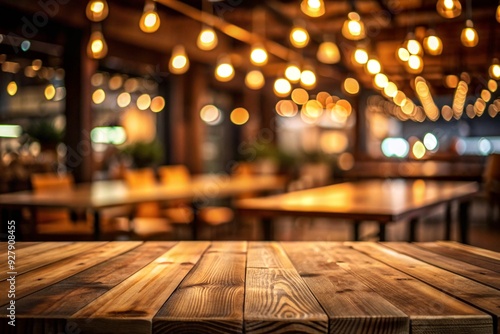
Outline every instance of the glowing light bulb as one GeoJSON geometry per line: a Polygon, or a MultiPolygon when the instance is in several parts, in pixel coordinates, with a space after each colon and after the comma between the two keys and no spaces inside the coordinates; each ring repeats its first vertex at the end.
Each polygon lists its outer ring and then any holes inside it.
{"type": "Polygon", "coordinates": [[[267,52],[264,47],[260,45],[253,46],[250,56],[251,63],[257,66],[262,66],[266,64],[268,60],[268,56],[267,52]]]}
{"type": "Polygon", "coordinates": [[[100,31],[95,31],[91,34],[87,48],[87,53],[90,58],[96,59],[100,59],[104,58],[107,54],[108,48],[103,35],[100,31]]]}
{"type": "Polygon", "coordinates": [[[378,60],[374,59],[370,59],[366,64],[366,68],[368,72],[369,73],[374,75],[380,72],[381,70],[381,66],[378,60]]]}
{"type": "Polygon", "coordinates": [[[473,27],[473,23],[471,20],[467,20],[466,23],[466,27],[462,30],[461,37],[462,44],[467,47],[475,47],[478,43],[478,35],[476,31],[473,27]]]}
{"type": "Polygon", "coordinates": [[[140,29],[144,32],[148,33],[152,33],[157,31],[160,25],[160,18],[156,10],[156,7],[154,3],[146,3],[143,14],[142,15],[140,21],[140,29]]]}
{"type": "Polygon", "coordinates": [[[462,8],[459,0],[439,0],[436,5],[437,12],[443,17],[446,18],[454,18],[460,15],[461,13],[462,8]]]}
{"type": "Polygon", "coordinates": [[[301,3],[301,9],[303,13],[311,17],[318,17],[322,16],[325,12],[325,6],[323,0],[303,0],[301,3]]]}
{"type": "Polygon", "coordinates": [[[302,71],[300,81],[301,86],[305,87],[303,88],[308,88],[310,89],[315,87],[316,83],[316,76],[314,72],[310,69],[305,69],[307,70],[302,71]]]}
{"type": "Polygon", "coordinates": [[[338,47],[335,43],[331,42],[324,42],[320,44],[320,45],[317,52],[317,59],[321,62],[327,64],[334,64],[339,62],[341,57],[340,52],[338,47]]]}
{"type": "Polygon", "coordinates": [[[348,19],[344,22],[342,29],[342,35],[346,38],[352,40],[359,40],[365,38],[365,29],[364,24],[361,19],[358,13],[354,12],[350,12],[348,15],[348,19]]]}
{"type": "Polygon", "coordinates": [[[443,49],[443,45],[441,40],[438,36],[437,37],[433,31],[430,31],[428,36],[424,39],[423,44],[424,42],[424,48],[427,54],[432,55],[439,55],[441,54],[443,49]]]}
{"type": "Polygon", "coordinates": [[[491,78],[496,80],[500,79],[500,65],[497,63],[493,63],[489,68],[489,74],[491,78]]]}
{"type": "Polygon", "coordinates": [[[408,51],[405,47],[400,47],[397,52],[397,55],[400,60],[404,62],[408,61],[409,57],[410,57],[410,53],[408,51]]]}
{"type": "Polygon", "coordinates": [[[264,85],[265,84],[265,80],[264,76],[261,71],[257,70],[253,70],[249,72],[248,72],[245,78],[245,85],[249,88],[255,90],[261,89],[264,85]]]}
{"type": "Polygon", "coordinates": [[[107,3],[106,0],[92,0],[88,2],[86,9],[86,15],[88,19],[94,22],[99,22],[103,20],[107,17],[109,12],[109,8],[107,3]]]}
{"type": "Polygon", "coordinates": [[[218,81],[225,82],[230,81],[234,76],[235,72],[229,58],[225,57],[227,58],[222,58],[215,70],[215,76],[218,81]]]}
{"type": "Polygon", "coordinates": [[[407,44],[407,48],[408,52],[412,55],[421,55],[422,53],[422,48],[420,44],[417,40],[413,39],[409,39],[406,44],[407,44]]]}
{"type": "Polygon", "coordinates": [[[242,125],[246,123],[249,119],[249,114],[247,110],[245,108],[239,107],[240,108],[236,108],[231,112],[230,117],[231,122],[236,125],[242,125]]]}
{"type": "Polygon", "coordinates": [[[56,89],[55,89],[54,85],[50,84],[48,85],[47,85],[44,91],[44,95],[47,100],[51,100],[55,97],[56,93],[56,89]]]}
{"type": "Polygon", "coordinates": [[[284,78],[279,78],[275,81],[274,86],[274,93],[279,97],[284,97],[288,96],[291,90],[291,85],[289,81],[284,78]]]}
{"type": "Polygon", "coordinates": [[[174,47],[169,63],[169,69],[171,73],[178,74],[182,74],[186,72],[189,68],[189,60],[185,51],[184,47],[182,45],[178,45],[174,47]]]}
{"type": "Polygon", "coordinates": [[[291,32],[290,35],[290,41],[294,47],[298,48],[302,48],[306,46],[308,44],[309,40],[309,35],[306,29],[305,29],[301,27],[294,27],[291,32]]]}
{"type": "Polygon", "coordinates": [[[420,73],[423,69],[423,61],[421,57],[417,55],[411,55],[407,63],[409,69],[411,73],[420,73]]]}
{"type": "Polygon", "coordinates": [[[346,78],[343,84],[343,87],[346,93],[347,92],[349,94],[354,95],[358,93],[360,88],[360,86],[357,80],[349,77],[350,78],[346,78]]]}
{"type": "Polygon", "coordinates": [[[376,87],[380,89],[384,89],[387,86],[389,82],[388,78],[385,74],[381,73],[379,73],[375,75],[374,79],[374,83],[376,87]]]}
{"type": "Polygon", "coordinates": [[[355,50],[354,55],[354,60],[357,64],[362,65],[366,64],[368,61],[369,57],[367,51],[361,48],[359,48],[355,50]]]}
{"type": "Polygon", "coordinates": [[[218,44],[218,40],[217,36],[215,32],[212,28],[208,27],[206,27],[201,30],[197,40],[197,45],[199,49],[207,51],[214,49],[217,45],[218,44]]]}
{"type": "Polygon", "coordinates": [[[286,69],[285,72],[285,76],[290,82],[295,83],[299,82],[300,80],[301,75],[301,71],[299,67],[297,65],[293,64],[289,64],[286,69]]]}

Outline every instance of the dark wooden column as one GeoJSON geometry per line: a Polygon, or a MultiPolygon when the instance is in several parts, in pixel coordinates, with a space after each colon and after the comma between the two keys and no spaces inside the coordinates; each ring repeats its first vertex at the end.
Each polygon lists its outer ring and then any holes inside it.
{"type": "Polygon", "coordinates": [[[169,155],[170,159],[169,164],[186,164],[186,127],[187,121],[185,116],[186,112],[185,103],[185,78],[186,74],[182,75],[171,75],[169,78],[171,88],[170,91],[170,98],[168,102],[168,110],[164,111],[168,113],[168,129],[169,135],[165,137],[168,142],[164,143],[167,150],[171,150],[169,155]]]}
{"type": "Polygon", "coordinates": [[[68,29],[64,57],[65,80],[66,92],[66,105],[65,109],[66,123],[66,127],[65,144],[67,145],[66,164],[68,171],[73,174],[77,182],[87,182],[92,179],[93,165],[92,149],[90,139],[90,133],[92,126],[91,103],[91,87],[90,80],[97,67],[97,61],[89,59],[86,54],[86,44],[88,40],[88,36],[78,30],[68,29]]]}

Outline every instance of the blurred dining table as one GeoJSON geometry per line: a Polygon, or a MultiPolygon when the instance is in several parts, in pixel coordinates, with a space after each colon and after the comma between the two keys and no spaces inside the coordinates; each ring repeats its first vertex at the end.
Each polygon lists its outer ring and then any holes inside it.
{"type": "MultiPolygon", "coordinates": [[[[147,202],[166,202],[180,200],[187,200],[191,202],[195,210],[213,200],[233,197],[249,193],[267,193],[284,191],[286,184],[286,178],[281,176],[269,175],[232,176],[227,174],[205,174],[194,176],[190,182],[182,185],[172,185],[166,186],[159,183],[153,186],[148,186],[138,189],[130,189],[122,180],[104,181],[97,181],[89,183],[78,184],[70,191],[50,190],[40,192],[28,191],[0,194],[0,209],[4,215],[6,211],[27,208],[33,209],[40,208],[63,208],[71,210],[85,210],[92,213],[94,225],[94,239],[99,240],[101,236],[101,210],[108,208],[130,205],[135,205],[147,202]]],[[[197,238],[197,218],[192,225],[193,239],[197,238]]]]}
{"type": "Polygon", "coordinates": [[[410,224],[409,240],[413,242],[416,238],[416,228],[419,219],[441,207],[446,206],[445,229],[445,239],[449,240],[451,236],[452,210],[452,204],[458,201],[458,218],[460,229],[460,242],[468,243],[468,211],[470,200],[480,191],[478,182],[417,180],[399,179],[373,179],[361,181],[341,183],[323,187],[314,188],[266,197],[243,199],[235,203],[236,211],[241,214],[261,217],[265,240],[273,240],[273,218],[282,216],[319,217],[348,220],[353,224],[354,240],[359,240],[359,227],[362,221],[376,221],[379,225],[379,240],[383,242],[386,238],[385,232],[387,224],[403,220],[409,220],[410,224]]]}

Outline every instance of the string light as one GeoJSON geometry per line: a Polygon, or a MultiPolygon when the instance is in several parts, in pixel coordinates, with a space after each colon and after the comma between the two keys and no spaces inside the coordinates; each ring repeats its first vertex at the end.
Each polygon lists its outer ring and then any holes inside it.
{"type": "Polygon", "coordinates": [[[496,57],[493,61],[492,65],[489,68],[489,74],[492,79],[499,80],[500,78],[500,66],[499,61],[496,57]]]}
{"type": "Polygon", "coordinates": [[[358,47],[354,52],[353,57],[354,60],[357,64],[362,65],[366,64],[368,61],[369,57],[367,51],[363,48],[362,47],[358,47]]]}
{"type": "Polygon", "coordinates": [[[327,64],[334,64],[339,62],[341,57],[339,49],[337,45],[333,42],[326,41],[322,43],[321,43],[318,49],[317,54],[317,59],[321,62],[327,64]]]}
{"type": "Polygon", "coordinates": [[[90,37],[89,42],[87,46],[87,53],[90,58],[96,59],[100,59],[104,58],[107,54],[108,48],[103,35],[100,30],[97,30],[93,31],[90,37]]]}
{"type": "Polygon", "coordinates": [[[106,1],[107,0],[92,0],[88,2],[86,9],[86,15],[88,19],[94,22],[99,22],[105,19],[108,15],[109,11],[109,7],[106,1]]]}
{"type": "Polygon", "coordinates": [[[201,31],[199,35],[198,34],[197,44],[198,48],[205,51],[213,50],[217,45],[218,43],[218,39],[216,34],[214,30],[210,27],[205,26],[201,31]]]}
{"type": "Polygon", "coordinates": [[[251,52],[250,57],[251,63],[257,66],[262,66],[266,64],[268,60],[268,56],[267,52],[263,46],[258,44],[253,46],[251,52]]]}
{"type": "Polygon", "coordinates": [[[311,17],[318,17],[322,16],[325,12],[325,5],[323,1],[324,0],[303,0],[301,3],[301,9],[303,13],[311,17]]]}
{"type": "Polygon", "coordinates": [[[290,33],[290,41],[293,46],[297,48],[303,48],[308,44],[309,40],[310,39],[309,34],[305,28],[298,26],[294,26],[290,33]]]}
{"type": "Polygon", "coordinates": [[[446,18],[453,18],[458,17],[461,13],[462,8],[459,0],[439,0],[436,5],[437,12],[443,17],[446,18]]]}
{"type": "Polygon", "coordinates": [[[296,65],[292,63],[293,64],[289,64],[285,70],[285,76],[290,82],[294,83],[298,83],[300,80],[301,75],[301,71],[299,67],[296,65]]]}
{"type": "Polygon", "coordinates": [[[230,60],[229,57],[225,56],[227,57],[221,57],[221,58],[215,70],[215,76],[218,81],[225,82],[230,81],[234,76],[235,72],[230,60]]]}
{"type": "Polygon", "coordinates": [[[171,73],[176,74],[184,74],[189,68],[189,60],[183,45],[178,45],[174,47],[169,63],[169,69],[171,73]]]}
{"type": "Polygon", "coordinates": [[[281,97],[285,97],[289,95],[291,90],[291,85],[289,81],[284,78],[279,78],[275,81],[274,86],[274,92],[276,96],[281,97]]]}
{"type": "Polygon", "coordinates": [[[145,4],[143,13],[140,20],[140,29],[144,32],[148,33],[152,33],[157,31],[160,25],[160,18],[156,10],[156,4],[152,1],[147,1],[145,4]]]}
{"type": "Polygon", "coordinates": [[[423,41],[425,52],[430,55],[439,55],[441,54],[443,49],[443,45],[441,40],[436,34],[434,30],[428,30],[428,36],[424,38],[424,41],[423,41]]]}
{"type": "Polygon", "coordinates": [[[11,81],[7,86],[7,91],[8,95],[13,96],[17,93],[18,89],[17,83],[15,81],[11,81]]]}
{"type": "Polygon", "coordinates": [[[461,37],[462,44],[467,47],[475,47],[478,43],[478,35],[475,29],[474,29],[472,20],[468,19],[466,22],[466,27],[462,30],[461,37]]]}
{"type": "Polygon", "coordinates": [[[366,64],[366,69],[370,74],[374,75],[380,72],[381,70],[381,66],[379,61],[375,59],[370,59],[366,64]]]}
{"type": "Polygon", "coordinates": [[[264,85],[265,84],[265,80],[264,76],[261,71],[257,70],[253,70],[249,72],[248,72],[246,76],[245,77],[245,85],[249,88],[255,90],[261,89],[264,85]]]}
{"type": "Polygon", "coordinates": [[[350,12],[346,21],[344,21],[342,28],[342,35],[346,38],[350,40],[360,40],[365,38],[365,30],[364,23],[362,22],[359,14],[355,12],[350,12]]]}
{"type": "Polygon", "coordinates": [[[311,89],[315,87],[316,83],[316,76],[313,70],[311,69],[305,69],[305,70],[301,72],[301,76],[300,81],[301,86],[307,89],[311,89]]]}

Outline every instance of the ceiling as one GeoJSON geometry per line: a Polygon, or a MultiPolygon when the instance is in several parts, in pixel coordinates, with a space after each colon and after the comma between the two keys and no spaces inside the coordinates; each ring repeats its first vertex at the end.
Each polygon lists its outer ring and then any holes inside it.
{"type": "MultiPolygon", "coordinates": [[[[462,15],[453,19],[442,18],[436,11],[436,0],[387,0],[325,1],[326,14],[317,18],[310,18],[300,11],[300,0],[288,1],[251,1],[247,0],[195,1],[157,0],[157,7],[162,24],[157,32],[148,35],[139,29],[138,24],[144,5],[144,0],[108,0],[110,11],[108,18],[102,23],[102,29],[109,46],[109,59],[121,59],[128,64],[136,62],[153,65],[161,63],[156,71],[165,71],[166,65],[160,59],[166,59],[175,45],[183,43],[191,61],[214,66],[220,54],[230,54],[237,71],[244,72],[253,66],[249,62],[250,44],[261,40],[271,54],[269,62],[262,69],[265,75],[274,77],[282,74],[288,61],[295,60],[315,66],[321,85],[338,85],[346,76],[354,76],[366,87],[371,88],[373,77],[365,72],[364,68],[353,64],[350,57],[357,43],[344,38],[340,32],[343,23],[353,4],[367,28],[367,37],[364,41],[371,55],[380,61],[383,72],[403,90],[411,91],[411,83],[416,75],[408,73],[396,56],[396,52],[409,32],[416,32],[417,37],[423,38],[427,28],[433,28],[443,41],[444,49],[440,56],[423,56],[425,67],[421,74],[430,84],[432,90],[440,94],[452,94],[454,90],[443,86],[444,75],[468,72],[473,82],[484,85],[492,59],[500,56],[500,24],[495,20],[496,0],[472,0],[472,19],[479,36],[479,44],[473,48],[465,48],[460,42],[460,33],[466,21],[466,1],[462,0],[462,15]],[[200,20],[210,20],[218,30],[219,45],[213,51],[201,51],[196,46],[196,39],[201,27],[200,20]],[[342,58],[340,63],[333,65],[321,64],[315,57],[319,44],[326,38],[334,38],[340,47],[342,58]],[[293,24],[304,24],[311,36],[311,41],[305,49],[296,49],[289,44],[288,35],[293,24]]],[[[80,29],[88,35],[92,25],[84,15],[87,0],[73,0],[64,5],[60,5],[54,16],[56,27],[50,32],[40,32],[39,37],[55,44],[64,40],[64,31],[60,31],[60,26],[80,29]]],[[[13,18],[9,11],[34,14],[42,10],[36,1],[24,0],[2,0],[0,4],[2,8],[0,31],[5,34],[13,30],[21,36],[22,21],[13,18]]]]}

